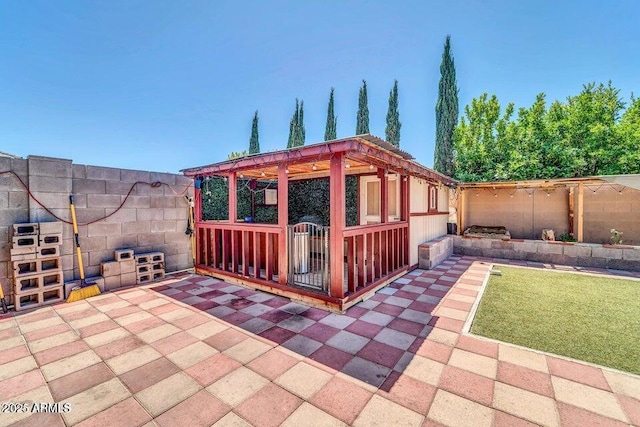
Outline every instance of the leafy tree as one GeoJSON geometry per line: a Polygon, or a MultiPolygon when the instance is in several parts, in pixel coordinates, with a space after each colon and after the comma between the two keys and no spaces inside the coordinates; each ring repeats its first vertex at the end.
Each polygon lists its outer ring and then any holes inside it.
{"type": "Polygon", "coordinates": [[[500,107],[497,97],[484,94],[465,107],[465,114],[454,132],[455,178],[467,181],[522,180],[588,176],[608,174],[640,173],[640,103],[632,97],[630,105],[625,111],[625,104],[617,90],[609,81],[608,85],[591,83],[584,85],[579,95],[567,97],[566,102],[555,101],[547,108],[545,95],[540,93],[530,108],[519,108],[517,118],[512,117],[514,106],[510,103],[503,115],[500,111],[500,107]]]}
{"type": "Polygon", "coordinates": [[[288,141],[287,148],[290,148],[304,145],[305,139],[305,132],[303,120],[304,120],[303,103],[296,99],[296,104],[295,111],[290,122],[290,129],[288,141]]]}
{"type": "Polygon", "coordinates": [[[249,153],[245,150],[241,151],[243,152],[231,152],[228,156],[227,160],[231,160],[247,156],[249,153]]]}
{"type": "Polygon", "coordinates": [[[389,142],[399,148],[401,123],[399,119],[398,102],[398,81],[395,80],[394,86],[389,95],[389,105],[386,119],[387,121],[385,132],[387,142],[389,142]]]}
{"type": "Polygon", "coordinates": [[[458,90],[456,80],[456,74],[454,60],[451,54],[450,47],[450,35],[446,39],[440,67],[441,77],[439,83],[438,96],[436,106],[436,143],[434,155],[434,168],[438,171],[449,176],[453,176],[454,172],[453,153],[453,140],[454,132],[458,119],[458,90]]]}
{"type": "Polygon", "coordinates": [[[332,86],[330,93],[327,116],[326,127],[324,136],[324,140],[327,141],[333,140],[337,138],[337,119],[334,114],[334,89],[332,86]]]}
{"type": "Polygon", "coordinates": [[[367,81],[363,80],[363,84],[359,92],[359,105],[357,114],[356,135],[369,134],[369,113],[368,106],[367,89],[366,82],[367,81]]]}
{"type": "Polygon", "coordinates": [[[256,111],[254,115],[252,126],[252,131],[250,139],[249,150],[249,154],[255,154],[260,153],[259,139],[258,128],[258,111],[256,111]]]}

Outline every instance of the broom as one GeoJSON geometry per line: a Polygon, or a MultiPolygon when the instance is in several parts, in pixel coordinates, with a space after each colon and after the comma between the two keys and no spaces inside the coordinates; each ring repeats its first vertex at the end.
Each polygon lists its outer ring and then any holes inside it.
{"type": "Polygon", "coordinates": [[[71,214],[75,240],[76,251],[78,260],[80,275],[80,285],[72,288],[67,300],[68,303],[77,301],[86,298],[100,294],[100,290],[97,284],[85,282],[82,254],[79,241],[78,230],[75,209],[73,201],[73,195],[69,195],[71,214]]]}

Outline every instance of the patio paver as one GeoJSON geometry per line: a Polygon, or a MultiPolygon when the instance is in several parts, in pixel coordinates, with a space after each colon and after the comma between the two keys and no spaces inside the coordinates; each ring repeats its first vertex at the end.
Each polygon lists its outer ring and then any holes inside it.
{"type": "Polygon", "coordinates": [[[477,337],[461,332],[488,270],[491,260],[454,256],[432,271],[415,270],[342,314],[334,314],[207,277],[181,274],[147,286],[120,290],[70,304],[61,304],[0,318],[0,398],[4,401],[70,402],[73,410],[62,414],[0,414],[0,425],[143,425],[152,420],[159,426],[189,423],[194,426],[269,425],[301,425],[319,423],[326,425],[478,425],[640,425],[640,377],[477,337]]]}

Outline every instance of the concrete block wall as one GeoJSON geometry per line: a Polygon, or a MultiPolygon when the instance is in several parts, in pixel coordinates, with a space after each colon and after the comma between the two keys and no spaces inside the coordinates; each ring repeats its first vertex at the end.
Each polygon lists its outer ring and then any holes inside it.
{"type": "MultiPolygon", "coordinates": [[[[29,222],[29,198],[27,192],[12,174],[7,173],[5,174],[0,174],[0,283],[6,296],[13,293],[12,277],[13,271],[13,265],[11,264],[10,251],[12,244],[13,223],[25,223],[29,222]]],[[[29,181],[28,170],[28,163],[26,159],[14,159],[7,157],[0,157],[0,172],[13,171],[28,185],[29,181]]]]}
{"type": "Polygon", "coordinates": [[[443,236],[419,245],[418,250],[419,260],[418,267],[422,269],[432,269],[450,257],[453,253],[453,240],[451,236],[443,236]]]}
{"type": "MultiPolygon", "coordinates": [[[[192,268],[192,257],[189,237],[185,233],[188,220],[188,205],[182,193],[188,186],[187,196],[193,197],[192,180],[181,175],[74,164],[71,160],[33,156],[26,159],[14,159],[0,158],[0,171],[12,170],[19,174],[34,196],[56,215],[65,220],[70,221],[69,195],[73,193],[78,223],[83,224],[102,218],[116,210],[124,201],[133,184],[137,182],[151,183],[160,182],[167,185],[155,187],[145,184],[137,184],[120,210],[110,217],[89,225],[79,225],[79,235],[86,277],[100,275],[100,263],[113,260],[114,250],[132,248],[137,253],[159,251],[165,253],[166,272],[192,268]]],[[[34,201],[14,177],[0,174],[0,280],[7,296],[13,292],[10,285],[13,271],[9,268],[12,224],[23,222],[47,222],[56,220],[34,201]]],[[[61,254],[65,281],[79,278],[78,262],[75,255],[72,225],[64,224],[61,254]]]]}
{"type": "Polygon", "coordinates": [[[608,245],[585,243],[550,242],[539,240],[522,240],[518,239],[504,240],[499,240],[453,236],[454,254],[520,260],[586,267],[606,268],[619,270],[640,271],[640,246],[614,245],[608,245]]]}

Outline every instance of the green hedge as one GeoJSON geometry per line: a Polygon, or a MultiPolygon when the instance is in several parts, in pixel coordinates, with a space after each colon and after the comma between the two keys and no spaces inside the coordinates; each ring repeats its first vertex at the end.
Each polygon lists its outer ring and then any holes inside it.
{"type": "MultiPolygon", "coordinates": [[[[329,178],[324,178],[310,180],[296,181],[289,183],[289,223],[293,224],[298,222],[302,217],[310,215],[318,217],[322,225],[329,225],[329,178]]],[[[203,220],[228,220],[228,183],[217,177],[203,182],[202,194],[203,220]]],[[[264,206],[264,192],[261,188],[267,185],[261,182],[255,192],[254,222],[277,224],[277,206],[264,206]]],[[[357,178],[349,175],[346,179],[346,226],[357,225],[357,178]]],[[[238,180],[238,218],[243,218],[251,216],[251,192],[249,180],[238,180]]],[[[276,183],[270,183],[267,188],[277,188],[276,183]]]]}

